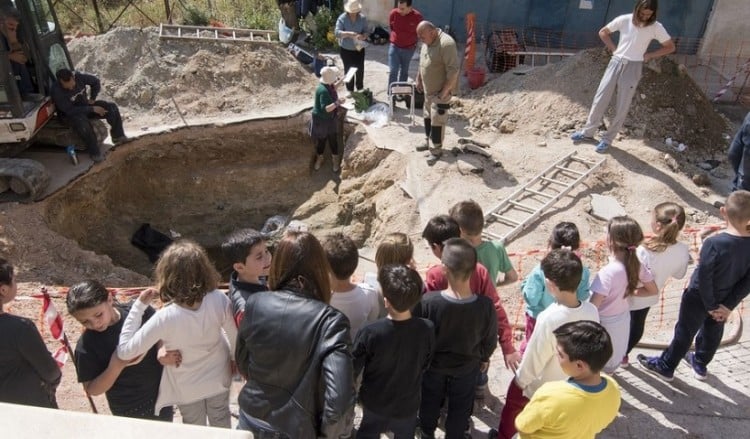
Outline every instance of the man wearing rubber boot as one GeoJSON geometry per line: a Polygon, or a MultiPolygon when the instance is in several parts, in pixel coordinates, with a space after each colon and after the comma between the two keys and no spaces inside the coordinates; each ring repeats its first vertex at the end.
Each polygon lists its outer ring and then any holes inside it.
{"type": "Polygon", "coordinates": [[[446,125],[452,92],[458,82],[459,67],[455,41],[446,33],[428,21],[421,21],[417,27],[417,35],[423,43],[420,55],[419,69],[416,80],[417,89],[424,92],[425,98],[423,107],[425,132],[426,136],[425,145],[417,147],[417,151],[423,151],[429,148],[431,156],[428,162],[433,163],[441,157],[446,125]]]}
{"type": "Polygon", "coordinates": [[[63,121],[83,140],[89,154],[94,162],[101,162],[104,158],[99,146],[96,134],[88,118],[105,118],[111,127],[110,131],[112,142],[116,145],[127,140],[123,128],[122,121],[117,104],[96,99],[101,89],[100,80],[95,76],[79,72],[74,72],[66,68],[56,71],[57,80],[52,89],[52,97],[58,113],[63,121]]]}

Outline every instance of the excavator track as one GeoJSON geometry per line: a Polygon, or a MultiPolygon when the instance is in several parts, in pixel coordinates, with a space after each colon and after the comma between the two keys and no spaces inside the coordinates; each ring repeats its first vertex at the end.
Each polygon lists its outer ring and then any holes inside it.
{"type": "Polygon", "coordinates": [[[0,202],[6,202],[15,201],[25,203],[29,203],[35,201],[40,198],[50,181],[50,176],[46,168],[40,163],[31,159],[5,158],[0,158],[0,196],[0,202]]]}

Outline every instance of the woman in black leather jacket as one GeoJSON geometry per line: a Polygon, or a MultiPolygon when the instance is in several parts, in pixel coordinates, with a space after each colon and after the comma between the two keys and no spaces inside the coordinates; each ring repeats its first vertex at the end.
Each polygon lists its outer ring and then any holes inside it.
{"type": "Polygon", "coordinates": [[[269,280],[270,291],[255,293],[248,298],[243,319],[238,332],[236,359],[239,369],[248,379],[239,396],[240,414],[239,428],[252,431],[256,438],[282,438],[295,439],[336,437],[343,433],[343,417],[354,402],[354,391],[349,323],[344,315],[328,305],[331,294],[327,260],[322,246],[311,233],[292,232],[286,234],[278,245],[273,257],[269,280]]]}

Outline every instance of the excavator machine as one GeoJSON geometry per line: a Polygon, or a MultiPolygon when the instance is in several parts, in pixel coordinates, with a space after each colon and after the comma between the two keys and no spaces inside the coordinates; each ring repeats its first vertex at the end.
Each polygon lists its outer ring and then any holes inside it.
{"type": "MultiPolygon", "coordinates": [[[[75,134],[56,118],[54,105],[51,98],[51,88],[56,80],[55,73],[60,68],[74,69],[51,0],[0,0],[0,21],[5,19],[5,12],[12,8],[18,12],[19,24],[16,33],[27,61],[22,67],[28,72],[33,90],[22,90],[17,66],[13,66],[11,58],[11,48],[4,34],[0,32],[0,202],[11,201],[31,202],[40,198],[49,183],[50,177],[45,167],[37,161],[16,157],[34,144],[45,144],[66,147],[70,145],[84,145],[75,134]]],[[[92,121],[100,143],[106,136],[106,125],[92,121]]],[[[61,160],[68,159],[61,153],[61,160]]],[[[2,22],[0,27],[5,28],[2,22]]]]}

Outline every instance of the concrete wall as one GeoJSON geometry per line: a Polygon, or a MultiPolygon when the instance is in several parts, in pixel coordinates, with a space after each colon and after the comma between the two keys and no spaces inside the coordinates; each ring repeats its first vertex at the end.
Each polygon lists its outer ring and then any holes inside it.
{"type": "Polygon", "coordinates": [[[253,435],[250,432],[163,422],[69,411],[48,409],[10,404],[0,403],[0,422],[3,438],[23,439],[56,438],[91,438],[104,439],[111,438],[124,439],[165,438],[196,439],[252,439],[253,435]]]}
{"type": "Polygon", "coordinates": [[[722,56],[742,58],[746,59],[750,57],[750,8],[748,8],[748,0],[714,0],[713,10],[709,18],[707,27],[703,37],[703,43],[699,50],[699,55],[703,58],[722,56]]]}
{"type": "Polygon", "coordinates": [[[393,8],[394,0],[362,0],[362,12],[367,18],[369,23],[373,25],[379,24],[384,26],[388,26],[388,17],[390,12],[393,8]]]}

